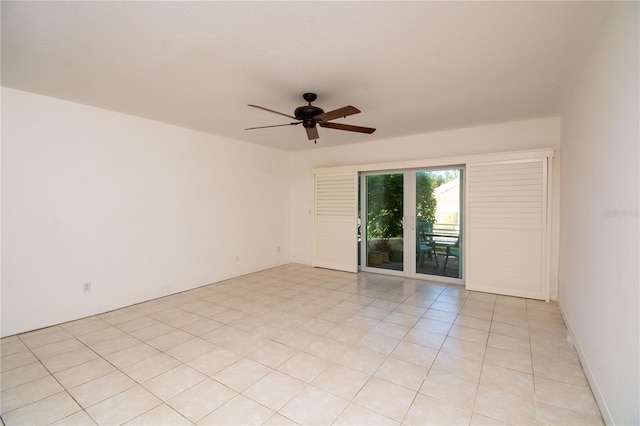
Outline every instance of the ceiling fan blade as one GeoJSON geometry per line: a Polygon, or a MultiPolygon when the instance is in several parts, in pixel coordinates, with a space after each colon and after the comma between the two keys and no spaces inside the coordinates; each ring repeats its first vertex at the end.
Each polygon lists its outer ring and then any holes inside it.
{"type": "Polygon", "coordinates": [[[278,127],[294,125],[300,124],[303,122],[296,122],[294,123],[285,124],[275,125],[263,126],[246,128],[243,130],[248,130],[261,129],[265,128],[278,127]]]}
{"type": "Polygon", "coordinates": [[[348,131],[364,133],[370,134],[375,132],[375,128],[364,127],[345,124],[339,123],[319,123],[322,127],[340,130],[344,130],[348,131]]]}
{"type": "Polygon", "coordinates": [[[319,135],[317,127],[313,126],[315,127],[311,127],[305,128],[309,140],[315,140],[319,138],[319,135]]]}
{"type": "Polygon", "coordinates": [[[317,122],[325,122],[330,121],[337,118],[344,117],[362,112],[360,110],[352,106],[346,106],[341,108],[327,112],[323,113],[313,117],[317,122]]]}
{"type": "Polygon", "coordinates": [[[266,111],[270,112],[287,117],[292,119],[297,120],[297,118],[293,116],[283,113],[273,110],[263,107],[256,105],[249,104],[248,106],[252,107],[266,111]]]}

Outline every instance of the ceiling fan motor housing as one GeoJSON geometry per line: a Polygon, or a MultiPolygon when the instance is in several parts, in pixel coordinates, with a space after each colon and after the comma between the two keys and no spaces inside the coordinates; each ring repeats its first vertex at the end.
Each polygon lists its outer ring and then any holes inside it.
{"type": "Polygon", "coordinates": [[[303,121],[303,125],[305,128],[314,127],[317,122],[312,118],[318,115],[324,113],[324,110],[318,107],[309,105],[297,107],[293,115],[298,119],[303,121]]]}

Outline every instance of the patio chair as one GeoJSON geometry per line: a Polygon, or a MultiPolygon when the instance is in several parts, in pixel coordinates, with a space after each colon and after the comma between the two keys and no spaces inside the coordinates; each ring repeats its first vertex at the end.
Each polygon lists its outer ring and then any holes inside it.
{"type": "Polygon", "coordinates": [[[453,256],[459,259],[459,237],[455,242],[454,244],[447,245],[446,247],[445,260],[443,268],[443,271],[447,270],[446,269],[449,256],[453,256]]]}
{"type": "Polygon", "coordinates": [[[426,253],[430,259],[434,257],[437,266],[439,266],[435,248],[435,242],[430,234],[433,232],[433,223],[425,222],[418,222],[416,227],[417,237],[417,250],[419,266],[420,268],[424,267],[424,257],[426,253]]]}

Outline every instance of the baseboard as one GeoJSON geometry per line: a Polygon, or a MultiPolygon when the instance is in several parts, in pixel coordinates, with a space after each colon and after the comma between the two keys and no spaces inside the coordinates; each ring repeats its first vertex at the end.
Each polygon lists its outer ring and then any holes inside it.
{"type": "Polygon", "coordinates": [[[574,334],[573,329],[563,308],[562,304],[558,300],[558,305],[560,310],[568,332],[570,341],[577,353],[587,380],[589,384],[599,409],[604,422],[607,425],[613,425],[615,424],[612,418],[611,414],[599,388],[596,380],[592,372],[588,361],[582,349],[579,341],[574,334]]]}

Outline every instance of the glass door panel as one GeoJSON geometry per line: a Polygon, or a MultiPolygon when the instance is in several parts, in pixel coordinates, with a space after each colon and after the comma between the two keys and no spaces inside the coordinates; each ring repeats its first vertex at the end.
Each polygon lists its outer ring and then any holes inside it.
{"type": "Polygon", "coordinates": [[[371,174],[365,176],[365,203],[366,219],[365,236],[366,246],[364,252],[365,256],[362,263],[369,268],[383,269],[391,271],[404,271],[404,263],[403,235],[404,197],[404,173],[389,173],[387,174],[371,174]]]}
{"type": "Polygon", "coordinates": [[[414,175],[415,183],[415,229],[416,273],[430,275],[453,278],[462,278],[461,261],[460,227],[461,219],[461,169],[448,169],[431,171],[416,171],[414,175]]]}

